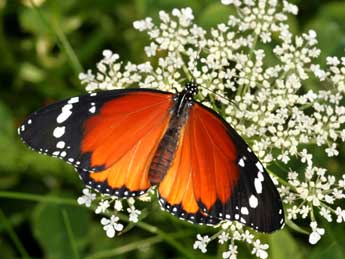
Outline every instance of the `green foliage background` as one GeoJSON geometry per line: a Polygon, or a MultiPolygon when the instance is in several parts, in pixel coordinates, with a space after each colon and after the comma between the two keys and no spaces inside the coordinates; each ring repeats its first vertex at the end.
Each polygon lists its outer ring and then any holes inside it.
{"type": "MultiPolygon", "coordinates": [[[[136,226],[129,225],[124,234],[114,239],[107,238],[101,226],[99,216],[95,216],[92,210],[77,206],[76,199],[81,194],[82,184],[72,168],[61,161],[36,154],[21,143],[16,133],[16,128],[29,113],[48,103],[85,92],[78,79],[78,73],[89,68],[94,68],[101,55],[103,49],[110,49],[120,54],[123,59],[135,62],[141,62],[145,60],[143,49],[148,40],[144,35],[139,33],[132,28],[132,21],[149,16],[156,18],[159,10],[163,9],[168,11],[175,7],[193,7],[197,23],[206,27],[210,27],[226,19],[230,9],[213,0],[102,0],[98,1],[90,0],[47,0],[38,8],[30,8],[19,0],[0,0],[0,258],[47,258],[51,259],[70,258],[220,258],[224,248],[211,244],[206,255],[192,249],[196,233],[212,233],[212,229],[195,226],[177,220],[173,217],[159,210],[157,204],[145,204],[144,216],[149,216],[136,226]]],[[[345,42],[345,1],[295,0],[300,9],[298,17],[290,17],[289,23],[295,33],[300,33],[312,28],[316,29],[322,52],[320,63],[324,65],[324,57],[331,55],[344,56],[345,42]]],[[[270,246],[271,258],[345,258],[344,225],[328,224],[324,222],[326,229],[326,235],[316,247],[311,247],[307,242],[307,237],[285,229],[274,234],[262,237],[270,246]]],[[[250,252],[244,247],[240,247],[239,258],[251,258],[250,252]]],[[[338,161],[332,160],[330,167],[342,168],[338,161]]]]}

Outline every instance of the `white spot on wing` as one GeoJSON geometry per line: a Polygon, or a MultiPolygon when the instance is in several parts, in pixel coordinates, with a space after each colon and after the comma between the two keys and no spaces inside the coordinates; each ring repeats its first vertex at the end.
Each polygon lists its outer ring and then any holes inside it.
{"type": "Polygon", "coordinates": [[[71,104],[80,102],[79,101],[79,97],[71,97],[73,98],[69,99],[68,103],[71,104]]]}
{"type": "Polygon", "coordinates": [[[241,210],[241,214],[246,215],[250,214],[249,213],[248,209],[246,208],[248,207],[242,207],[241,210]]]}
{"type": "Polygon", "coordinates": [[[245,165],[243,158],[241,158],[238,163],[240,165],[238,166],[244,167],[245,165]]]}
{"type": "Polygon", "coordinates": [[[62,137],[65,133],[65,126],[61,126],[63,127],[56,127],[53,132],[53,136],[56,138],[58,138],[62,137]]]}
{"type": "Polygon", "coordinates": [[[74,107],[70,104],[66,104],[66,105],[62,107],[62,111],[58,116],[56,120],[58,123],[62,123],[68,119],[72,113],[71,109],[74,107]]]}
{"type": "Polygon", "coordinates": [[[249,199],[249,204],[251,208],[256,208],[258,205],[258,199],[253,195],[251,195],[249,199]]]}
{"type": "Polygon", "coordinates": [[[30,118],[27,123],[30,124],[32,123],[32,120],[30,118]]]}
{"type": "Polygon", "coordinates": [[[89,110],[90,113],[95,113],[96,109],[95,105],[94,107],[93,105],[89,110]]]}
{"type": "Polygon", "coordinates": [[[62,157],[66,157],[67,153],[64,151],[62,152],[61,152],[60,156],[62,157]]]}
{"type": "Polygon", "coordinates": [[[260,172],[258,172],[258,178],[262,183],[264,181],[264,177],[262,173],[260,172]]]}
{"type": "Polygon", "coordinates": [[[58,156],[60,153],[60,151],[56,151],[51,154],[54,156],[58,156]]]}
{"type": "Polygon", "coordinates": [[[257,177],[256,179],[255,177],[254,182],[255,189],[258,194],[262,193],[262,186],[261,182],[257,177]]]}
{"type": "Polygon", "coordinates": [[[256,166],[259,170],[260,172],[264,172],[264,170],[262,165],[259,161],[256,163],[256,166]]]}
{"type": "Polygon", "coordinates": [[[65,147],[65,142],[63,141],[59,141],[56,146],[57,148],[62,149],[65,147]]]}

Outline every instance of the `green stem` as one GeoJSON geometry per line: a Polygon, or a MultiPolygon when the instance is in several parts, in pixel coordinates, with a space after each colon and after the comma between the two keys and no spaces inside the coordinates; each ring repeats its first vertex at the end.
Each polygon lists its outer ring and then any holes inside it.
{"type": "Polygon", "coordinates": [[[22,258],[29,259],[30,259],[30,257],[21,242],[14,230],[9,223],[6,217],[6,216],[0,208],[0,219],[6,230],[10,238],[13,242],[18,251],[22,258]]]}
{"type": "Polygon", "coordinates": [[[68,205],[79,206],[77,202],[75,200],[66,198],[62,198],[54,196],[43,196],[27,193],[10,192],[4,191],[0,191],[0,197],[3,198],[13,199],[22,200],[27,200],[37,202],[46,202],[58,204],[63,204],[68,205]]]}
{"type": "Polygon", "coordinates": [[[57,21],[52,21],[46,18],[46,16],[41,12],[40,8],[36,6],[33,0],[29,0],[33,8],[46,27],[52,31],[53,31],[57,43],[59,47],[65,54],[69,60],[73,68],[76,75],[78,76],[80,72],[84,71],[76,55],[67,38],[59,26],[57,21]]]}
{"type": "Polygon", "coordinates": [[[281,184],[286,185],[284,186],[288,186],[294,188],[294,187],[282,178],[278,176],[272,171],[271,170],[266,168],[267,172],[271,175],[275,176],[281,184]]]}
{"type": "Polygon", "coordinates": [[[68,215],[65,209],[63,209],[62,212],[64,223],[66,227],[67,235],[70,242],[73,253],[75,259],[79,259],[80,258],[77,247],[74,236],[73,235],[72,229],[70,221],[68,217],[68,215]]]}
{"type": "Polygon", "coordinates": [[[193,78],[185,63],[184,62],[184,61],[180,53],[181,52],[177,52],[177,55],[182,59],[183,63],[182,68],[184,72],[186,77],[187,77],[188,81],[192,81],[193,79],[193,78]]]}
{"type": "Polygon", "coordinates": [[[287,226],[289,226],[289,227],[297,232],[300,232],[298,233],[309,235],[309,232],[303,229],[297,225],[292,221],[290,219],[286,218],[285,221],[287,226]]]}

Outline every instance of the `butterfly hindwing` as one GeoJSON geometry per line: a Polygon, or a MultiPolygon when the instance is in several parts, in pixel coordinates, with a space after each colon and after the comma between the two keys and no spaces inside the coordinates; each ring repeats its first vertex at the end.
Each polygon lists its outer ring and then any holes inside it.
{"type": "Polygon", "coordinates": [[[268,174],[258,159],[245,142],[237,133],[234,129],[212,110],[196,102],[192,109],[190,117],[193,127],[194,132],[192,146],[195,157],[199,162],[199,167],[197,162],[193,163],[196,172],[192,182],[197,186],[202,185],[202,178],[215,179],[209,184],[214,187],[208,187],[209,193],[201,188],[197,190],[196,196],[200,207],[209,215],[222,219],[236,220],[261,232],[271,232],[281,228],[284,223],[283,209],[279,194],[268,174]],[[201,141],[200,137],[205,137],[201,141]],[[204,153],[200,152],[204,148],[204,153]],[[205,162],[202,164],[206,159],[207,167],[205,162]],[[206,177],[207,173],[211,174],[206,177]]]}
{"type": "Polygon", "coordinates": [[[215,224],[222,220],[236,220],[259,231],[266,232],[271,232],[282,227],[284,220],[282,207],[279,195],[273,183],[264,168],[245,142],[222,118],[210,109],[195,102],[190,112],[188,121],[185,125],[180,136],[180,143],[173,163],[158,189],[162,206],[181,218],[185,218],[196,223],[215,224]]]}
{"type": "Polygon", "coordinates": [[[159,201],[162,208],[169,211],[174,215],[182,219],[196,223],[211,224],[217,224],[219,220],[202,212],[199,207],[195,195],[195,186],[193,183],[193,174],[191,161],[194,154],[191,153],[191,142],[190,138],[191,132],[191,123],[187,122],[185,126],[181,129],[179,145],[176,151],[174,159],[171,166],[160,184],[158,188],[159,197],[159,201]]]}
{"type": "Polygon", "coordinates": [[[28,145],[42,153],[61,158],[74,165],[85,183],[103,192],[120,196],[132,196],[141,194],[150,187],[147,175],[151,160],[155,150],[168,124],[170,117],[170,108],[172,100],[172,94],[158,91],[142,89],[137,90],[126,89],[101,92],[73,98],[53,104],[30,115],[19,129],[21,137],[28,145]]]}

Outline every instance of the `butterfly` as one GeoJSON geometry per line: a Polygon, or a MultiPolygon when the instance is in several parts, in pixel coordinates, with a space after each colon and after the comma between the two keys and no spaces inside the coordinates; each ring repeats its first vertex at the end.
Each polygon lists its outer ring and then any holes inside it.
{"type": "Polygon", "coordinates": [[[126,89],[97,92],[64,100],[47,106],[31,114],[18,129],[19,134],[25,143],[38,152],[62,159],[73,165],[86,185],[103,193],[120,197],[136,197],[144,194],[153,186],[157,187],[158,201],[163,209],[182,219],[188,220],[193,223],[215,225],[224,220],[236,220],[260,232],[272,232],[284,226],[284,215],[281,199],[277,190],[264,167],[250,148],[234,129],[217,113],[194,99],[199,87],[193,82],[189,82],[181,92],[175,94],[151,89],[126,89]]]}

